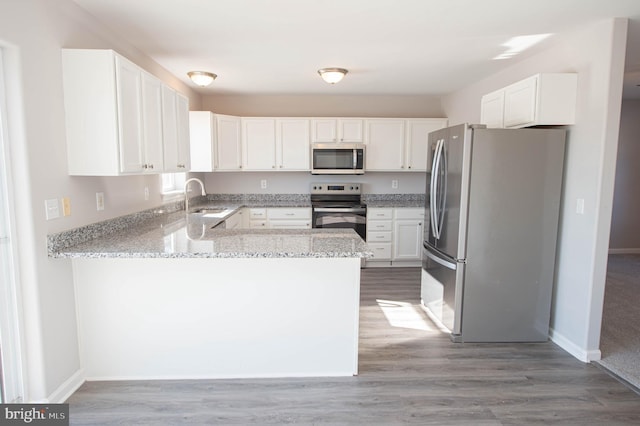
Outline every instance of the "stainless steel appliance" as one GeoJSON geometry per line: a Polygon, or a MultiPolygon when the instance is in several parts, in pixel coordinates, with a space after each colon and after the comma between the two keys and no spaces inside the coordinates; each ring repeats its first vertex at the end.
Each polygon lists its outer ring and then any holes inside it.
{"type": "Polygon", "coordinates": [[[361,183],[312,183],[310,193],[312,208],[312,228],[353,228],[361,237],[366,241],[366,204],[361,202],[361,183]]]}
{"type": "Polygon", "coordinates": [[[365,144],[340,143],[319,144],[312,144],[311,153],[312,174],[364,174],[365,162],[365,144]]]}
{"type": "Polygon", "coordinates": [[[464,124],[429,133],[430,172],[427,176],[427,223],[425,227],[421,291],[422,301],[428,312],[450,330],[452,339],[457,342],[490,342],[545,341],[548,337],[565,145],[565,131],[560,129],[492,129],[464,124]]]}

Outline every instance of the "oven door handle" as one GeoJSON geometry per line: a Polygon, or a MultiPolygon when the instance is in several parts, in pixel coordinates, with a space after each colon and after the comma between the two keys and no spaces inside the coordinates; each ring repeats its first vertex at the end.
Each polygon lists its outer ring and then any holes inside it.
{"type": "Polygon", "coordinates": [[[313,210],[314,212],[325,213],[331,213],[335,212],[346,213],[358,213],[365,214],[366,212],[366,208],[331,208],[327,207],[329,208],[314,208],[313,210]]]}

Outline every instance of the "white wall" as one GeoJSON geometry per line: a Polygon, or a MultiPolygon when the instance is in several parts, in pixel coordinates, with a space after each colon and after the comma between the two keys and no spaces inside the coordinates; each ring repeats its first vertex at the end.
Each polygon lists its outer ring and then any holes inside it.
{"type": "Polygon", "coordinates": [[[217,172],[204,174],[204,180],[207,193],[217,193],[240,194],[244,193],[259,194],[307,194],[312,182],[347,182],[362,183],[363,194],[424,194],[426,187],[426,176],[424,172],[399,173],[371,172],[359,176],[339,175],[335,176],[319,175],[312,175],[308,172],[283,172],[277,173],[261,172],[217,172]],[[259,183],[263,179],[267,180],[267,188],[262,190],[259,183]],[[398,180],[398,188],[394,189],[390,186],[392,180],[398,180]]]}
{"type": "Polygon", "coordinates": [[[20,259],[19,270],[19,284],[23,298],[23,329],[25,336],[27,401],[61,400],[81,379],[77,340],[73,285],[70,261],[48,259],[46,249],[46,235],[60,231],[130,213],[160,204],[160,184],[158,176],[105,178],[69,177],[66,172],[66,155],[60,48],[65,47],[76,48],[112,48],[129,58],[190,97],[193,109],[201,109],[200,97],[125,41],[120,40],[69,0],[4,0],[0,5],[0,46],[5,52],[5,64],[8,87],[7,99],[8,107],[9,147],[14,175],[15,211],[20,259]],[[45,222],[44,199],[70,197],[72,214],[68,217],[45,222]],[[102,212],[96,212],[95,193],[99,191],[105,193],[106,209],[102,212]],[[143,186],[149,186],[153,197],[147,202],[143,200],[143,186]]]}
{"type": "Polygon", "coordinates": [[[627,20],[617,19],[598,23],[576,32],[555,44],[544,52],[506,67],[502,72],[444,98],[443,107],[452,124],[468,121],[478,122],[481,95],[539,72],[578,72],[579,80],[576,126],[568,126],[568,140],[558,247],[555,290],[552,311],[552,339],[579,359],[586,360],[600,359],[599,340],[605,278],[611,211],[626,39],[627,20]],[[585,215],[579,215],[574,212],[577,198],[585,199],[585,215]]]}
{"type": "Polygon", "coordinates": [[[618,149],[612,219],[610,243],[610,252],[629,252],[640,253],[640,166],[640,120],[640,100],[624,100],[622,104],[622,111],[618,149]]]}

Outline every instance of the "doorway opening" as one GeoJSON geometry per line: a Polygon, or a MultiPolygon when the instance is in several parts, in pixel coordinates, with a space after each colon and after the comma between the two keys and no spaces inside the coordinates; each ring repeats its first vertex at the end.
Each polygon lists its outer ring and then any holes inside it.
{"type": "Polygon", "coordinates": [[[3,52],[0,47],[0,267],[0,403],[15,403],[23,401],[23,384],[19,321],[17,275],[17,255],[15,243],[12,215],[11,171],[9,157],[9,141],[7,127],[6,103],[3,52]]]}

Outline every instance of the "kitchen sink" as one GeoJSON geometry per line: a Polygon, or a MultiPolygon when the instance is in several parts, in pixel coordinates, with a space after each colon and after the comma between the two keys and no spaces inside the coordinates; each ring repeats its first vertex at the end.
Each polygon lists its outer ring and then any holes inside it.
{"type": "Polygon", "coordinates": [[[206,208],[199,208],[192,211],[191,214],[194,214],[200,217],[221,218],[226,216],[231,213],[235,209],[226,207],[208,207],[206,208]]]}

